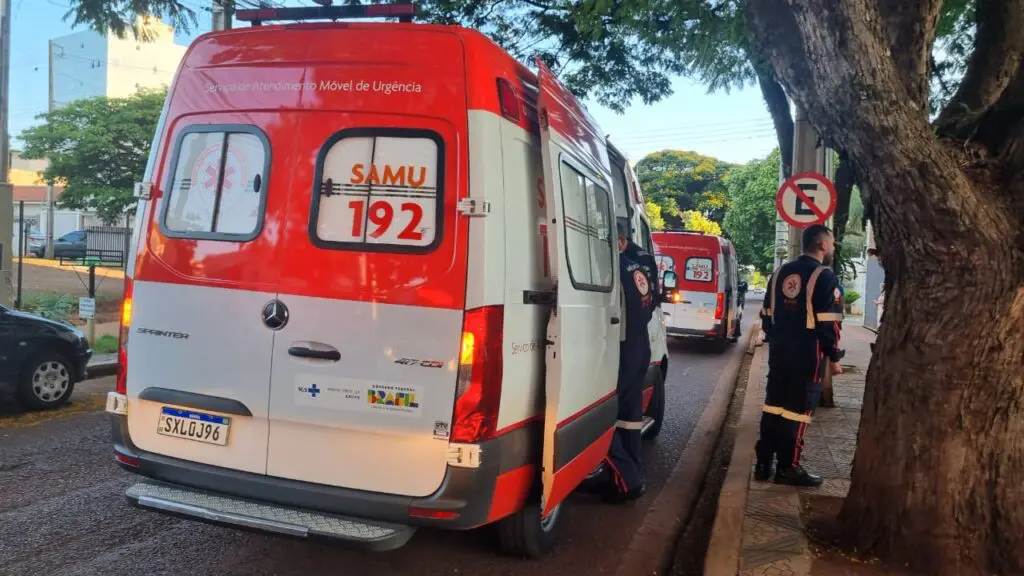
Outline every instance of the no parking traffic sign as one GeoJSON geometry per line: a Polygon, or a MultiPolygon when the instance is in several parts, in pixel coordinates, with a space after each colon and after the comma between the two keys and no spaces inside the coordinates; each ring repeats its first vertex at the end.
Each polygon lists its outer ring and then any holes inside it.
{"type": "Polygon", "coordinates": [[[812,172],[805,172],[793,176],[786,180],[779,188],[776,199],[777,210],[784,221],[793,226],[800,228],[805,228],[817,224],[823,224],[830,218],[836,209],[837,199],[837,194],[833,183],[823,175],[812,172]]]}

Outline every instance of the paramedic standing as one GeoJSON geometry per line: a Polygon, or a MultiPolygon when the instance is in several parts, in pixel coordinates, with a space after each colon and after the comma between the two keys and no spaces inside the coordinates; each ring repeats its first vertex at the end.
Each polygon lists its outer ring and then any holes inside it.
{"type": "Polygon", "coordinates": [[[772,276],[761,313],[763,330],[769,343],[769,369],[765,403],[761,419],[760,436],[756,447],[757,461],[754,479],[766,482],[770,477],[774,457],[779,460],[774,482],[799,486],[818,486],[824,481],[821,477],[808,472],[799,465],[804,435],[820,398],[824,374],[831,359],[832,374],[842,374],[842,368],[838,363],[845,353],[839,349],[840,325],[842,318],[842,298],[838,279],[829,267],[834,256],[834,238],[828,227],[816,225],[805,229],[802,238],[803,255],[781,266],[772,276]]]}
{"type": "Polygon", "coordinates": [[[618,409],[618,419],[609,454],[606,460],[612,481],[612,485],[604,498],[611,503],[622,503],[640,498],[647,491],[640,472],[641,431],[643,422],[642,393],[646,372],[650,362],[651,351],[648,333],[648,326],[654,306],[653,298],[654,285],[642,265],[628,258],[625,253],[629,241],[625,223],[617,223],[621,283],[623,290],[623,337],[620,342],[620,358],[617,385],[618,409]]]}
{"type": "Polygon", "coordinates": [[[643,268],[646,275],[651,284],[653,307],[659,307],[661,302],[658,278],[659,276],[657,263],[653,255],[652,255],[637,244],[632,239],[626,238],[626,247],[622,250],[622,254],[627,258],[638,264],[643,268]]]}

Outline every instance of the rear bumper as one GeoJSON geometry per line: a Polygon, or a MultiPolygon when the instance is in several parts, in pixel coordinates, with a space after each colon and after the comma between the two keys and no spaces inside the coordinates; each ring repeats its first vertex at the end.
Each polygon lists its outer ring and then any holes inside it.
{"type": "MultiPolygon", "coordinates": [[[[186,495],[178,494],[179,504],[189,505],[194,499],[225,498],[233,503],[225,509],[230,513],[241,502],[250,507],[268,507],[275,510],[264,515],[274,519],[285,513],[290,515],[311,513],[328,517],[333,522],[348,522],[395,531],[393,536],[403,544],[411,534],[398,529],[425,526],[449,529],[471,529],[494,521],[504,515],[510,495],[499,486],[499,478],[521,477],[529,463],[538,461],[541,438],[539,426],[524,426],[480,445],[480,465],[474,469],[450,465],[438,490],[429,497],[418,498],[356,490],[273,477],[187,461],[146,452],[134,446],[129,435],[126,415],[110,414],[114,451],[123,457],[117,460],[122,468],[150,479],[144,484],[159,486],[164,490],[184,490],[186,495]],[[137,461],[138,466],[126,465],[124,459],[137,461]]],[[[394,543],[345,538],[335,530],[311,535],[347,540],[355,544],[377,549],[395,548],[394,543]]],[[[201,515],[149,506],[173,514],[184,514],[201,520],[240,525],[216,516],[225,510],[208,509],[201,515]]],[[[257,522],[250,522],[244,527],[262,529],[257,522]]],[[[146,505],[135,498],[138,505],[146,505]]]]}
{"type": "Polygon", "coordinates": [[[667,326],[666,329],[667,334],[673,336],[709,339],[724,339],[724,325],[720,322],[715,322],[710,330],[703,330],[688,328],[682,328],[667,326]]]}

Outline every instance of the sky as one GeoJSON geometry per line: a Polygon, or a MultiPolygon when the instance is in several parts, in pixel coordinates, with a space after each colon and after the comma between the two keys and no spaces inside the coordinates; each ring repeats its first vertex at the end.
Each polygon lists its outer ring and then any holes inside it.
{"type": "MultiPolygon", "coordinates": [[[[586,105],[603,130],[616,146],[628,154],[633,163],[652,152],[668,149],[693,151],[734,163],[743,163],[766,156],[777,145],[770,118],[756,85],[726,93],[707,94],[704,86],[683,77],[673,81],[673,94],[652,106],[636,101],[622,115],[591,102],[586,105]]],[[[34,117],[46,110],[48,90],[47,43],[49,39],[80,31],[62,19],[68,8],[68,0],[12,0],[11,41],[10,107],[9,131],[16,149],[21,131],[37,123],[34,117]]],[[[210,13],[200,11],[198,29],[189,34],[177,33],[177,43],[187,44],[199,34],[210,29],[210,13]]],[[[195,9],[209,4],[209,0],[185,0],[185,4],[195,9]]],[[[298,0],[286,0],[286,5],[309,4],[298,0]]]]}

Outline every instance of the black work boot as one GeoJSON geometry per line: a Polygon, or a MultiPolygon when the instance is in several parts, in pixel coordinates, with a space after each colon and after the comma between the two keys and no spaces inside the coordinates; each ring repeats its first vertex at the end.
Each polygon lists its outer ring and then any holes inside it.
{"type": "Polygon", "coordinates": [[[775,483],[795,486],[800,487],[815,487],[819,486],[823,483],[824,479],[820,476],[815,475],[808,472],[800,466],[786,468],[780,468],[776,471],[775,478],[775,483]]]}
{"type": "Polygon", "coordinates": [[[604,494],[604,501],[609,504],[624,504],[638,499],[646,494],[646,484],[642,484],[626,492],[623,492],[617,489],[610,490],[604,494]]]}
{"type": "Polygon", "coordinates": [[[754,478],[757,481],[764,482],[769,480],[772,475],[772,461],[764,461],[758,460],[755,465],[754,478]]]}

